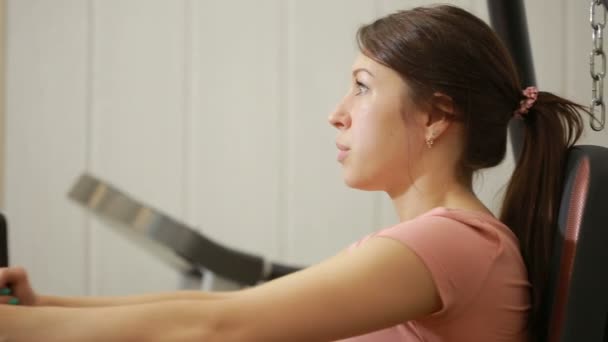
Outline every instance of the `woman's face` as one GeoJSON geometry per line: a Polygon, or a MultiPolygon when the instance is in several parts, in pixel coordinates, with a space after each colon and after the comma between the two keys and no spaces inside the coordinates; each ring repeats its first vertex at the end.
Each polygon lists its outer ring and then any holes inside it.
{"type": "Polygon", "coordinates": [[[352,67],[351,88],[328,119],[337,130],[338,161],[343,165],[344,182],[350,187],[367,190],[380,190],[390,192],[400,191],[402,187],[407,187],[412,178],[411,172],[415,169],[416,160],[424,144],[423,119],[410,99],[410,92],[406,84],[397,72],[372,60],[363,54],[359,54],[352,67]]]}

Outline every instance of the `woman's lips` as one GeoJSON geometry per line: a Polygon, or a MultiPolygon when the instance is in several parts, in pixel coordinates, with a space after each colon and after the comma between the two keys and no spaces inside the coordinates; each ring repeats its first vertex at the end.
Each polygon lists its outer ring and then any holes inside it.
{"type": "Polygon", "coordinates": [[[349,151],[347,150],[341,150],[338,152],[337,159],[340,163],[341,162],[348,156],[349,151]]]}
{"type": "Polygon", "coordinates": [[[336,143],[336,145],[339,150],[337,157],[338,162],[342,162],[347,157],[350,150],[350,148],[344,145],[342,145],[338,143],[336,143]]]}

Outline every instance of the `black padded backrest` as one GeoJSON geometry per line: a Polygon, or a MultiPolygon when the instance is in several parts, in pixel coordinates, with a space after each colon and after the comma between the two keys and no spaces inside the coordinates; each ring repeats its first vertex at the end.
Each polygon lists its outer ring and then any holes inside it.
{"type": "Polygon", "coordinates": [[[4,215],[0,212],[0,267],[8,266],[8,245],[7,224],[4,215]]]}
{"type": "Polygon", "coordinates": [[[554,242],[554,251],[552,256],[545,312],[548,329],[548,342],[572,342],[576,341],[597,342],[608,342],[608,148],[596,146],[575,146],[569,150],[563,192],[558,220],[559,229],[554,242]]]}

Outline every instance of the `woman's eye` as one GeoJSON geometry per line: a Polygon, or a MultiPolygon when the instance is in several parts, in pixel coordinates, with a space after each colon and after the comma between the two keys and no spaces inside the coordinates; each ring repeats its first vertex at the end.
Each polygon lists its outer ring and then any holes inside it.
{"type": "Polygon", "coordinates": [[[368,90],[368,87],[359,81],[357,81],[355,82],[356,86],[356,94],[354,95],[359,95],[363,93],[368,90]]]}

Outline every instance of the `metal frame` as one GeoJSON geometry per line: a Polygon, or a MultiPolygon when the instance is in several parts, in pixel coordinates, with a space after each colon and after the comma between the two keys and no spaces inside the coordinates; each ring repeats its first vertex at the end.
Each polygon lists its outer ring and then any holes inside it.
{"type": "MultiPolygon", "coordinates": [[[[489,0],[487,1],[491,25],[508,49],[520,74],[520,78],[522,82],[521,88],[536,85],[536,81],[530,44],[528,30],[525,8],[523,0],[489,0]]],[[[519,120],[512,120],[509,130],[514,156],[516,161],[520,158],[523,141],[523,136],[524,124],[519,120]]]]}
{"type": "Polygon", "coordinates": [[[212,289],[254,285],[295,271],[299,268],[266,261],[264,257],[240,251],[220,244],[205,236],[196,230],[148,205],[142,203],[113,186],[89,174],[83,174],[76,182],[68,194],[69,198],[90,211],[102,220],[107,221],[109,227],[115,229],[136,244],[179,271],[184,275],[183,286],[189,288],[196,287],[201,277],[206,289],[212,289]],[[233,282],[235,286],[227,284],[233,282]]]}

